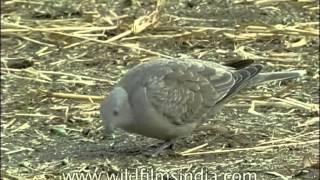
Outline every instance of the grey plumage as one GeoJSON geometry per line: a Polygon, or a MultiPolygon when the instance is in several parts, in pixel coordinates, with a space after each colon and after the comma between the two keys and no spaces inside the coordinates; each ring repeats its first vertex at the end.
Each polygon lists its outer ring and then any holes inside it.
{"type": "Polygon", "coordinates": [[[254,64],[238,69],[232,67],[224,66],[211,62],[192,59],[165,59],[159,58],[136,66],[130,70],[122,78],[101,105],[101,115],[107,131],[110,132],[115,128],[119,127],[129,132],[140,134],[149,137],[165,140],[170,140],[190,134],[196,127],[219,112],[225,103],[240,90],[245,87],[254,85],[265,81],[283,79],[295,78],[304,74],[304,71],[288,71],[282,72],[260,73],[263,68],[261,64],[254,64]]]}

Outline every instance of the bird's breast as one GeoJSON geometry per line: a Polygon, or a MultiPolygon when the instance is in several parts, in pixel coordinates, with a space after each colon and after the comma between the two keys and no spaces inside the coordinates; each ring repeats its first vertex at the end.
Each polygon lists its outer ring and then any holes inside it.
{"type": "Polygon", "coordinates": [[[128,124],[120,128],[130,132],[142,135],[153,138],[167,140],[173,139],[178,137],[185,136],[192,132],[196,125],[195,123],[188,123],[179,125],[175,124],[165,116],[156,110],[153,106],[148,100],[146,93],[146,87],[141,87],[131,94],[130,102],[133,115],[133,120],[128,124]]]}

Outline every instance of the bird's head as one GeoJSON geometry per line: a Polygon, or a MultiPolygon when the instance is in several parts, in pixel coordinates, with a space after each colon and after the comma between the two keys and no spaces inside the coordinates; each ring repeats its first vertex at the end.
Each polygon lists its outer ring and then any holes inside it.
{"type": "Polygon", "coordinates": [[[117,127],[120,127],[128,125],[132,119],[132,114],[131,109],[128,98],[128,94],[126,90],[121,87],[115,87],[101,105],[100,110],[100,114],[102,119],[107,133],[108,134],[112,133],[113,129],[117,127]]]}

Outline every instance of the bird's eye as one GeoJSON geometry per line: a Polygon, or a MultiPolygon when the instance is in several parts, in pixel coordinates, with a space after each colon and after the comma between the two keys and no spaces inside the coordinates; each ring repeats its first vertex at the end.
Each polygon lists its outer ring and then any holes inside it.
{"type": "Polygon", "coordinates": [[[117,116],[118,115],[118,111],[116,110],[114,110],[113,113],[114,116],[117,116]]]}

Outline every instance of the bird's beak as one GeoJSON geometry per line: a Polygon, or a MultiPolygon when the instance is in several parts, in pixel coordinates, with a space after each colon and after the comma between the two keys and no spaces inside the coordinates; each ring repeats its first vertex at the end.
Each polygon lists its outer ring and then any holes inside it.
{"type": "Polygon", "coordinates": [[[108,124],[105,129],[106,134],[108,135],[112,135],[113,133],[113,129],[114,129],[113,125],[109,124],[108,124]]]}
{"type": "Polygon", "coordinates": [[[109,138],[113,139],[114,138],[113,129],[114,129],[112,125],[107,125],[109,126],[105,127],[105,132],[104,137],[108,139],[111,139],[109,138]]]}

